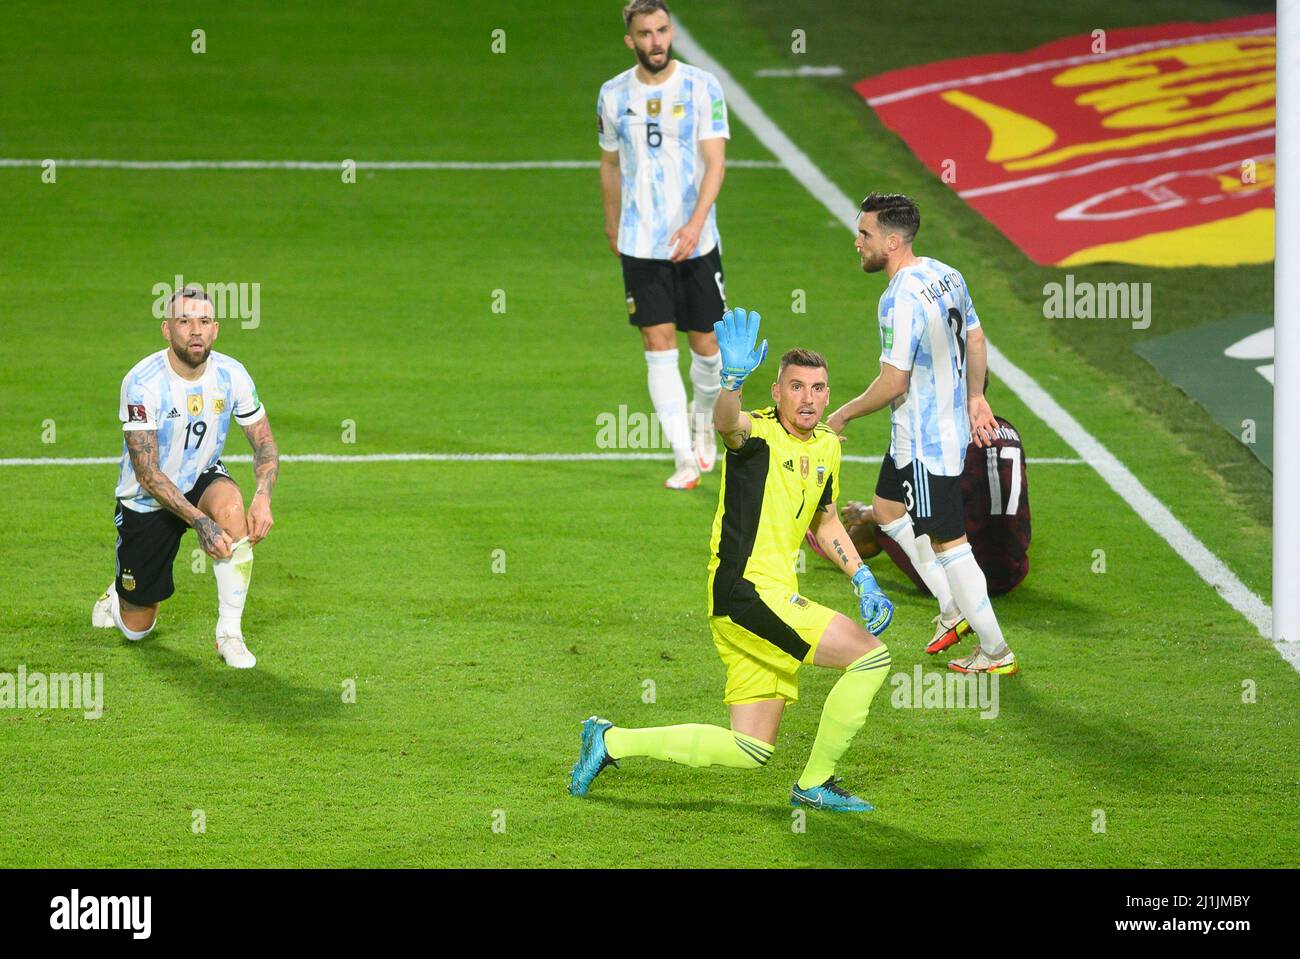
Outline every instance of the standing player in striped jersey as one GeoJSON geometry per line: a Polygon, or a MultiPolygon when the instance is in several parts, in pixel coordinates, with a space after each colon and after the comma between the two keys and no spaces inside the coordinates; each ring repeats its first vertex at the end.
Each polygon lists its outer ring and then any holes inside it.
{"type": "Polygon", "coordinates": [[[119,629],[128,640],[140,641],[154,629],[160,603],[174,593],[172,566],[185,529],[193,526],[204,551],[212,557],[218,596],[216,651],[230,667],[251,669],[257,661],[243,641],[241,619],[251,578],[254,544],[265,538],[272,526],[271,497],[278,474],[278,452],[264,408],[246,368],[230,357],[210,350],[219,330],[212,301],[201,288],[188,287],[171,295],[161,330],[169,345],[134,366],[122,382],[119,415],[124,430],[124,447],[116,492],[117,575],[91,612],[94,627],[119,629]],[[219,459],[232,421],[241,427],[253,448],[256,490],[245,514],[241,492],[219,459]]]}
{"type": "Polygon", "coordinates": [[[921,223],[916,202],[904,195],[872,193],[862,202],[856,244],[864,273],[884,271],[890,280],[878,303],[881,371],[866,391],[830,415],[827,424],[839,434],[852,419],[892,406],[890,449],[883,461],[872,506],[881,530],[898,543],[941,606],[929,648],[972,629],[980,640],[971,655],[948,663],[954,671],[1011,674],[1019,670],[989,600],[986,580],[967,541],[961,482],[967,445],[988,446],[998,426],[983,394],[987,362],[984,334],[962,275],[937,259],[916,256],[911,246],[921,223]]]}
{"type": "Polygon", "coordinates": [[[723,183],[728,120],[721,87],[710,73],[671,59],[673,28],[666,4],[658,0],[633,0],[623,10],[627,46],[636,54],[637,64],[602,85],[597,104],[597,126],[602,153],[600,173],[606,235],[613,253],[621,258],[629,322],[640,329],[653,407],[674,451],[675,470],[664,485],[675,490],[697,487],[701,473],[713,470],[717,455],[711,415],[718,396],[721,362],[712,325],[725,311],[724,284],[714,204],[723,183]],[[687,334],[692,355],[690,374],[694,395],[689,408],[678,365],[677,330],[687,334]]]}

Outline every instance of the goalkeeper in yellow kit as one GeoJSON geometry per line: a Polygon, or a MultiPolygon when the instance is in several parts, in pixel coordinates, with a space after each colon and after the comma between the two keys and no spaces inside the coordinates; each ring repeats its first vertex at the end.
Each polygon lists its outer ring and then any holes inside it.
{"type": "Polygon", "coordinates": [[[782,357],[769,409],[741,411],[741,385],[766,357],[767,341],[756,347],[760,316],[735,308],[714,325],[723,361],[722,386],[713,421],[727,448],[709,563],[709,621],[713,640],[728,671],[724,701],[729,706],[731,729],[701,724],[632,729],[593,716],[583,723],[581,753],[571,772],[570,793],[585,796],[594,778],[607,766],[630,757],[649,757],[697,767],[715,765],[756,770],[771,759],[784,706],[797,699],[797,671],[804,662],[844,671],[828,695],[810,757],[791,793],[791,805],[866,813],[873,807],[836,784],[835,766],[865,722],[871,702],[889,672],[890,653],[877,637],[891,621],[893,608],[858,555],[841,522],[835,501],[839,491],[840,443],[838,436],[820,422],[830,397],[825,360],[809,350],[791,350],[782,357]],[[799,594],[793,558],[810,527],[828,557],[852,579],[866,627],[799,594]]]}

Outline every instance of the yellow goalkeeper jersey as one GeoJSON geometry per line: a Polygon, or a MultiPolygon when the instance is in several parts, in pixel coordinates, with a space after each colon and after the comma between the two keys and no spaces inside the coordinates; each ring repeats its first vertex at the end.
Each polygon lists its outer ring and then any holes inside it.
{"type": "Polygon", "coordinates": [[[752,423],[751,435],[739,450],[728,450],[724,459],[719,502],[712,530],[709,570],[710,615],[729,616],[729,597],[737,580],[743,578],[758,587],[797,591],[795,560],[816,510],[836,500],[840,484],[841,442],[829,427],[819,423],[810,439],[803,441],[788,433],[773,407],[747,413],[752,423]]]}

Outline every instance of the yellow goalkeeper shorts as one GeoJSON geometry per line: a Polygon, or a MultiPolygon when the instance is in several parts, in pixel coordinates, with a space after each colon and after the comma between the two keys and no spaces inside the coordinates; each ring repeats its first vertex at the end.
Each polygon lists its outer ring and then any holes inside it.
{"type": "Polygon", "coordinates": [[[728,604],[729,614],[711,616],[709,620],[713,641],[728,671],[723,703],[733,705],[778,698],[793,702],[798,700],[797,672],[801,664],[812,662],[820,639],[836,613],[794,592],[756,587],[741,579],[738,589],[731,590],[728,604]]]}

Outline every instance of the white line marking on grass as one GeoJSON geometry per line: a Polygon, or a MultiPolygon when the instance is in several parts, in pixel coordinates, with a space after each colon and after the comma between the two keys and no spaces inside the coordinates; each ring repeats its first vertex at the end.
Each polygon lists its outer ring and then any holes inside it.
{"type": "MultiPolygon", "coordinates": [[[[1135,475],[1027,374],[989,343],[989,367],[1021,400],[1083,458],[1130,507],[1231,606],[1239,611],[1270,642],[1272,610],[1167,509],[1138,479],[1135,475]]],[[[859,206],[826,177],[768,116],[720,62],[707,53],[678,20],[674,39],[685,58],[714,74],[727,92],[731,111],[755,134],[761,144],[785,163],[794,177],[854,234],[859,206]]],[[[1275,644],[1284,658],[1300,672],[1300,650],[1286,650],[1275,644]]]]}
{"type": "MultiPolygon", "coordinates": [[[[287,454],[279,456],[280,462],[325,463],[454,462],[539,462],[670,461],[674,456],[669,452],[619,452],[564,453],[389,453],[367,454],[287,454]]],[[[0,467],[119,465],[120,457],[41,457],[37,458],[0,458],[0,467]]],[[[1082,459],[1054,457],[1027,457],[1027,464],[1052,465],[1085,465],[1082,459]]],[[[843,455],[843,462],[877,464],[882,462],[883,456],[843,455]]],[[[245,453],[220,457],[224,463],[251,463],[253,458],[245,453]]]]}
{"type": "MultiPolygon", "coordinates": [[[[322,170],[337,171],[342,168],[342,161],[237,160],[128,160],[81,158],[52,158],[55,165],[65,167],[139,170],[322,170]]],[[[559,170],[598,169],[599,160],[554,160],[541,161],[355,161],[357,170],[409,171],[462,171],[559,170]]],[[[740,169],[783,169],[782,163],[774,160],[728,159],[726,167],[740,169]]],[[[20,168],[41,167],[47,160],[23,158],[0,158],[0,168],[20,168]]]]}
{"type": "Polygon", "coordinates": [[[1099,54],[1092,53],[1036,62],[1000,71],[921,85],[878,96],[867,101],[872,106],[888,103],[963,86],[976,85],[1007,79],[1064,66],[1090,64],[1142,52],[1215,40],[1276,34],[1276,28],[1271,26],[1242,31],[1223,32],[1145,42],[1115,49],[1099,54]]]}
{"type": "Polygon", "coordinates": [[[827,65],[825,66],[802,66],[795,68],[768,68],[756,70],[754,76],[764,78],[838,77],[844,74],[843,68],[837,65],[827,65]]]}

